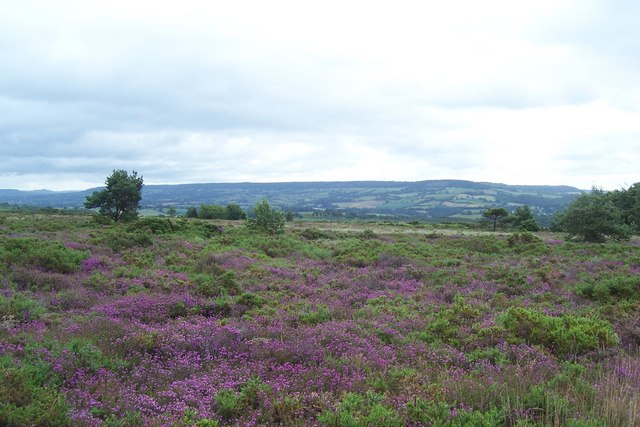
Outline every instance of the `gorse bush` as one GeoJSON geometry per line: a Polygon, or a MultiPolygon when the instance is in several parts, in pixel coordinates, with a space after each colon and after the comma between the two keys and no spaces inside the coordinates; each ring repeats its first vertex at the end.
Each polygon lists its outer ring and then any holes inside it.
{"type": "Polygon", "coordinates": [[[357,393],[346,393],[343,397],[335,411],[326,411],[317,418],[323,425],[330,426],[361,427],[372,426],[395,427],[399,427],[403,425],[402,421],[396,410],[382,404],[384,396],[371,392],[367,392],[364,396],[357,393]]]}
{"type": "Polygon", "coordinates": [[[537,310],[521,307],[512,307],[499,319],[505,328],[530,344],[543,345],[561,356],[574,355],[615,345],[619,343],[619,339],[609,322],[596,318],[577,316],[566,314],[557,317],[549,315],[537,310]]]}
{"type": "Polygon", "coordinates": [[[589,280],[577,286],[576,292],[589,298],[595,300],[602,302],[608,302],[612,300],[623,299],[628,299],[635,300],[640,299],[640,276],[636,275],[631,276],[623,275],[607,274],[589,280]]]}
{"type": "Polygon", "coordinates": [[[11,265],[26,265],[40,267],[49,271],[63,273],[70,273],[76,271],[84,259],[88,258],[89,252],[66,248],[61,242],[50,241],[34,238],[12,238],[10,239],[0,239],[0,262],[6,266],[11,265]]]}

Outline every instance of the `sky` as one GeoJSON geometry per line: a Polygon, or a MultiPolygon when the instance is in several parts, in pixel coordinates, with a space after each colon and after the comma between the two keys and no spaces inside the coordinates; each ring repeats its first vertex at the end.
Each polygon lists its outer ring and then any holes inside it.
{"type": "Polygon", "coordinates": [[[100,186],[114,169],[136,170],[148,184],[372,180],[417,181],[435,179],[460,179],[511,184],[593,186],[611,190],[627,187],[640,180],[640,4],[637,0],[539,0],[357,1],[353,0],[291,1],[0,0],[0,188],[77,190],[100,186]]]}

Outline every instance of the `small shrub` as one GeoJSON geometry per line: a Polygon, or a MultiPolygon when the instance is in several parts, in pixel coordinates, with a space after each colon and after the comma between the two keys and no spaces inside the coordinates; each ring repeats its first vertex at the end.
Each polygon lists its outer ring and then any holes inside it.
{"type": "Polygon", "coordinates": [[[305,312],[300,315],[300,323],[308,325],[316,325],[332,320],[332,314],[326,305],[320,303],[315,310],[305,312]]]}
{"type": "Polygon", "coordinates": [[[265,302],[264,298],[254,293],[249,292],[245,292],[236,297],[236,304],[243,305],[249,307],[258,307],[262,306],[265,302]]]}
{"type": "Polygon", "coordinates": [[[128,232],[149,233],[157,235],[167,234],[179,231],[185,228],[187,224],[187,220],[178,220],[169,218],[155,217],[147,217],[136,220],[127,225],[126,229],[128,232]]]}
{"type": "Polygon", "coordinates": [[[530,344],[543,345],[560,355],[576,355],[588,351],[615,345],[619,343],[619,339],[609,322],[596,318],[577,316],[567,314],[557,317],[551,316],[537,310],[521,307],[512,307],[504,315],[499,318],[504,327],[519,337],[524,339],[530,344]]]}
{"type": "Polygon", "coordinates": [[[321,230],[314,228],[306,228],[299,234],[304,238],[308,240],[330,239],[334,236],[326,231],[321,230]]]}
{"type": "Polygon", "coordinates": [[[248,219],[247,226],[251,229],[273,235],[283,234],[285,230],[285,214],[281,211],[272,208],[267,201],[264,199],[255,205],[254,212],[255,217],[248,219]]]}
{"type": "Polygon", "coordinates": [[[584,283],[580,285],[576,288],[576,292],[589,298],[604,303],[611,300],[628,299],[640,299],[640,276],[610,275],[612,276],[601,276],[584,283]]]}
{"type": "Polygon", "coordinates": [[[40,318],[47,311],[45,307],[40,304],[37,300],[32,299],[21,293],[19,293],[9,297],[5,297],[0,294],[0,318],[8,319],[11,318],[18,322],[35,320],[40,318]]]}
{"type": "Polygon", "coordinates": [[[196,284],[196,291],[201,295],[207,297],[213,297],[225,294],[230,295],[236,295],[240,293],[241,289],[236,278],[235,272],[231,271],[226,271],[219,275],[214,275],[200,274],[194,275],[193,280],[196,284]]]}
{"type": "Polygon", "coordinates": [[[404,425],[398,412],[394,409],[386,406],[382,404],[383,396],[373,392],[368,392],[364,395],[349,392],[344,395],[335,411],[326,411],[318,416],[318,420],[321,424],[329,426],[362,427],[370,426],[399,427],[404,425]]]}

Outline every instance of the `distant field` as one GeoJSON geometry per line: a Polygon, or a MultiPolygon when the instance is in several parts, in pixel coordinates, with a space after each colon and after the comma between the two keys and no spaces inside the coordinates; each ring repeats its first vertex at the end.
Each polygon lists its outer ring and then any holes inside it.
{"type": "MultiPolygon", "coordinates": [[[[370,218],[382,215],[399,219],[410,217],[437,220],[475,218],[485,209],[496,206],[504,207],[511,211],[524,204],[529,205],[540,224],[547,224],[553,214],[563,209],[581,192],[577,188],[562,186],[516,186],[455,180],[435,180],[415,182],[391,182],[379,181],[357,182],[316,182],[260,184],[254,183],[163,185],[146,185],[143,189],[142,205],[150,214],[165,213],[170,206],[183,212],[188,207],[213,204],[226,205],[234,202],[249,211],[262,198],[268,199],[270,203],[284,210],[318,216],[325,212],[327,216],[349,218],[370,218]]],[[[20,192],[13,190],[0,190],[0,203],[67,208],[81,208],[85,199],[93,190],[61,193],[47,192],[20,192]]]]}

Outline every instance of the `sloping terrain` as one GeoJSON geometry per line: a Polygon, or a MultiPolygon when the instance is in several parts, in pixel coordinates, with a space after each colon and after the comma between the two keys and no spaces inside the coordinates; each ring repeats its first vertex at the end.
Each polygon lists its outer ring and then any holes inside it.
{"type": "MultiPolygon", "coordinates": [[[[314,215],[353,216],[374,215],[451,219],[477,219],[485,208],[495,206],[504,207],[511,211],[520,205],[527,204],[541,221],[562,209],[581,192],[577,188],[566,186],[522,186],[454,180],[434,180],[415,182],[372,181],[335,182],[253,183],[228,183],[165,185],[146,185],[143,189],[142,207],[160,211],[171,206],[178,208],[208,204],[221,204],[237,203],[247,210],[264,197],[282,209],[314,215]]],[[[0,190],[0,203],[71,208],[82,207],[84,200],[94,189],[76,192],[25,192],[13,190],[0,190]]]]}

